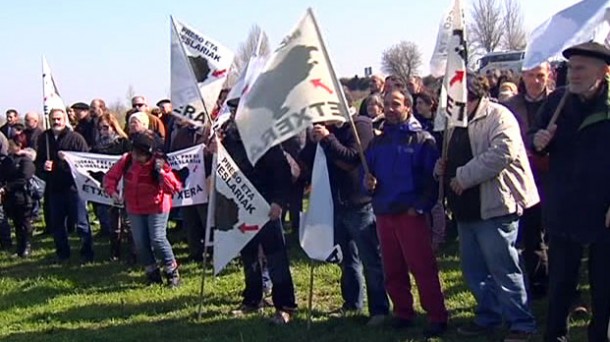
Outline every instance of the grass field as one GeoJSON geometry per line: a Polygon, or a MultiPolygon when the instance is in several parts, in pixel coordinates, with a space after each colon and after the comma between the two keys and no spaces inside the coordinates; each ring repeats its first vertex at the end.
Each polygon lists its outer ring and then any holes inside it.
{"type": "MultiPolygon", "coordinates": [[[[300,308],[295,321],[288,326],[272,327],[267,321],[274,311],[268,308],[263,316],[231,317],[230,313],[240,302],[243,276],[239,265],[235,262],[217,278],[207,277],[202,319],[197,319],[198,298],[201,281],[201,264],[182,264],[183,286],[176,290],[159,287],[147,287],[143,285],[143,273],[140,268],[109,261],[109,247],[106,239],[95,240],[96,262],[81,267],[76,256],[68,266],[49,265],[54,250],[51,237],[37,235],[34,240],[35,251],[32,258],[25,260],[11,257],[9,253],[0,253],[0,339],[4,341],[88,341],[376,341],[422,341],[421,332],[425,324],[425,316],[419,315],[416,326],[406,331],[394,331],[389,325],[376,328],[365,327],[366,317],[331,318],[325,313],[340,306],[339,269],[336,265],[316,265],[315,270],[312,329],[307,330],[307,301],[310,264],[293,239],[289,240],[293,276],[300,308]]],[[[439,257],[443,285],[451,315],[450,330],[442,341],[477,341],[500,340],[501,335],[477,339],[460,339],[456,333],[456,327],[467,322],[473,317],[474,300],[462,282],[455,242],[447,246],[439,257]]],[[[182,232],[169,230],[178,258],[187,257],[186,245],[180,241],[182,232]]],[[[572,341],[585,341],[585,320],[573,322],[572,341]]],[[[538,302],[533,306],[541,327],[544,322],[545,302],[538,302]]],[[[72,237],[73,252],[78,250],[78,238],[72,237]]]]}

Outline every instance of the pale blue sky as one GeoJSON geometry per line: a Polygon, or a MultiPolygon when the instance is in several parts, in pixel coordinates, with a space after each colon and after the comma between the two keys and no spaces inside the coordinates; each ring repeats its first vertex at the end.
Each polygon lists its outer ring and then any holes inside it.
{"type": "MultiPolygon", "coordinates": [[[[314,9],[339,76],[363,75],[363,67],[372,66],[374,71],[379,71],[381,54],[384,49],[402,40],[410,40],[418,44],[423,54],[425,62],[421,72],[427,74],[429,58],[434,47],[438,26],[442,13],[449,5],[451,0],[308,0],[281,1],[277,0],[173,0],[21,0],[17,1],[3,1],[0,10],[0,110],[2,114],[9,108],[15,108],[22,113],[32,110],[41,112],[42,105],[41,55],[46,55],[60,92],[67,104],[79,101],[89,102],[93,97],[100,97],[111,103],[118,99],[124,101],[128,86],[132,85],[137,93],[146,96],[152,104],[169,94],[169,32],[171,15],[234,49],[244,40],[251,26],[256,23],[266,31],[273,47],[290,31],[309,5],[314,9]]],[[[526,28],[530,30],[554,13],[579,0],[520,0],[521,5],[524,10],[526,28]]],[[[469,7],[472,0],[465,0],[469,7]]]]}

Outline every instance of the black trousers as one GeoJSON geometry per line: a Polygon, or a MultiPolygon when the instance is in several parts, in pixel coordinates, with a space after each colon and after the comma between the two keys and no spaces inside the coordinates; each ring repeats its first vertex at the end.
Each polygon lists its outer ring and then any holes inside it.
{"type": "MultiPolygon", "coordinates": [[[[545,338],[547,342],[567,341],[569,312],[579,280],[579,270],[586,245],[580,243],[564,237],[556,236],[551,236],[549,247],[549,298],[545,338]]],[[[588,342],[607,342],[608,325],[610,318],[610,242],[599,242],[588,245],[589,257],[588,266],[592,305],[592,317],[588,329],[588,342]]]]}
{"type": "Polygon", "coordinates": [[[279,310],[290,311],[296,309],[296,304],[294,287],[290,271],[288,257],[282,229],[279,219],[267,223],[261,230],[241,251],[241,259],[243,264],[245,276],[245,288],[243,294],[243,304],[250,306],[259,306],[263,298],[263,287],[261,266],[259,260],[259,245],[262,246],[263,252],[266,258],[270,277],[273,284],[272,293],[272,300],[275,308],[279,310]]]}
{"type": "Polygon", "coordinates": [[[542,215],[541,204],[535,206],[525,210],[520,220],[519,233],[520,246],[528,282],[528,292],[535,297],[540,297],[546,295],[548,288],[548,267],[547,244],[544,239],[545,236],[542,224],[542,215]]]}
{"type": "Polygon", "coordinates": [[[10,218],[12,221],[15,228],[15,233],[17,240],[17,253],[22,254],[25,250],[27,245],[31,244],[30,243],[33,230],[31,213],[27,212],[18,212],[14,213],[11,213],[10,218]]]}

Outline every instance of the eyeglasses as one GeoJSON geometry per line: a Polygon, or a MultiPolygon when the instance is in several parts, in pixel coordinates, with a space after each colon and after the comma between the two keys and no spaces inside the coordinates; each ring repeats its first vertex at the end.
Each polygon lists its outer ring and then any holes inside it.
{"type": "Polygon", "coordinates": [[[141,103],[134,103],[133,105],[132,103],[132,108],[137,108],[145,106],[147,104],[141,103]]]}
{"type": "Polygon", "coordinates": [[[111,127],[108,125],[100,125],[99,128],[101,130],[107,130],[111,127]]]}

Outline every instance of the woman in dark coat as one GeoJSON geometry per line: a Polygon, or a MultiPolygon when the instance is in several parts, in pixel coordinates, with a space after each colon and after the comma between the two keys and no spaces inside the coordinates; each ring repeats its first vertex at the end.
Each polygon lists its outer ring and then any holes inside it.
{"type": "Polygon", "coordinates": [[[33,230],[32,225],[36,203],[40,201],[30,183],[35,171],[34,160],[36,156],[36,152],[32,149],[22,149],[24,142],[17,136],[13,139],[9,140],[9,156],[4,157],[0,163],[0,184],[3,185],[0,191],[5,212],[8,218],[10,218],[14,225],[17,241],[17,248],[16,252],[17,256],[25,258],[31,255],[31,238],[33,230]]]}

